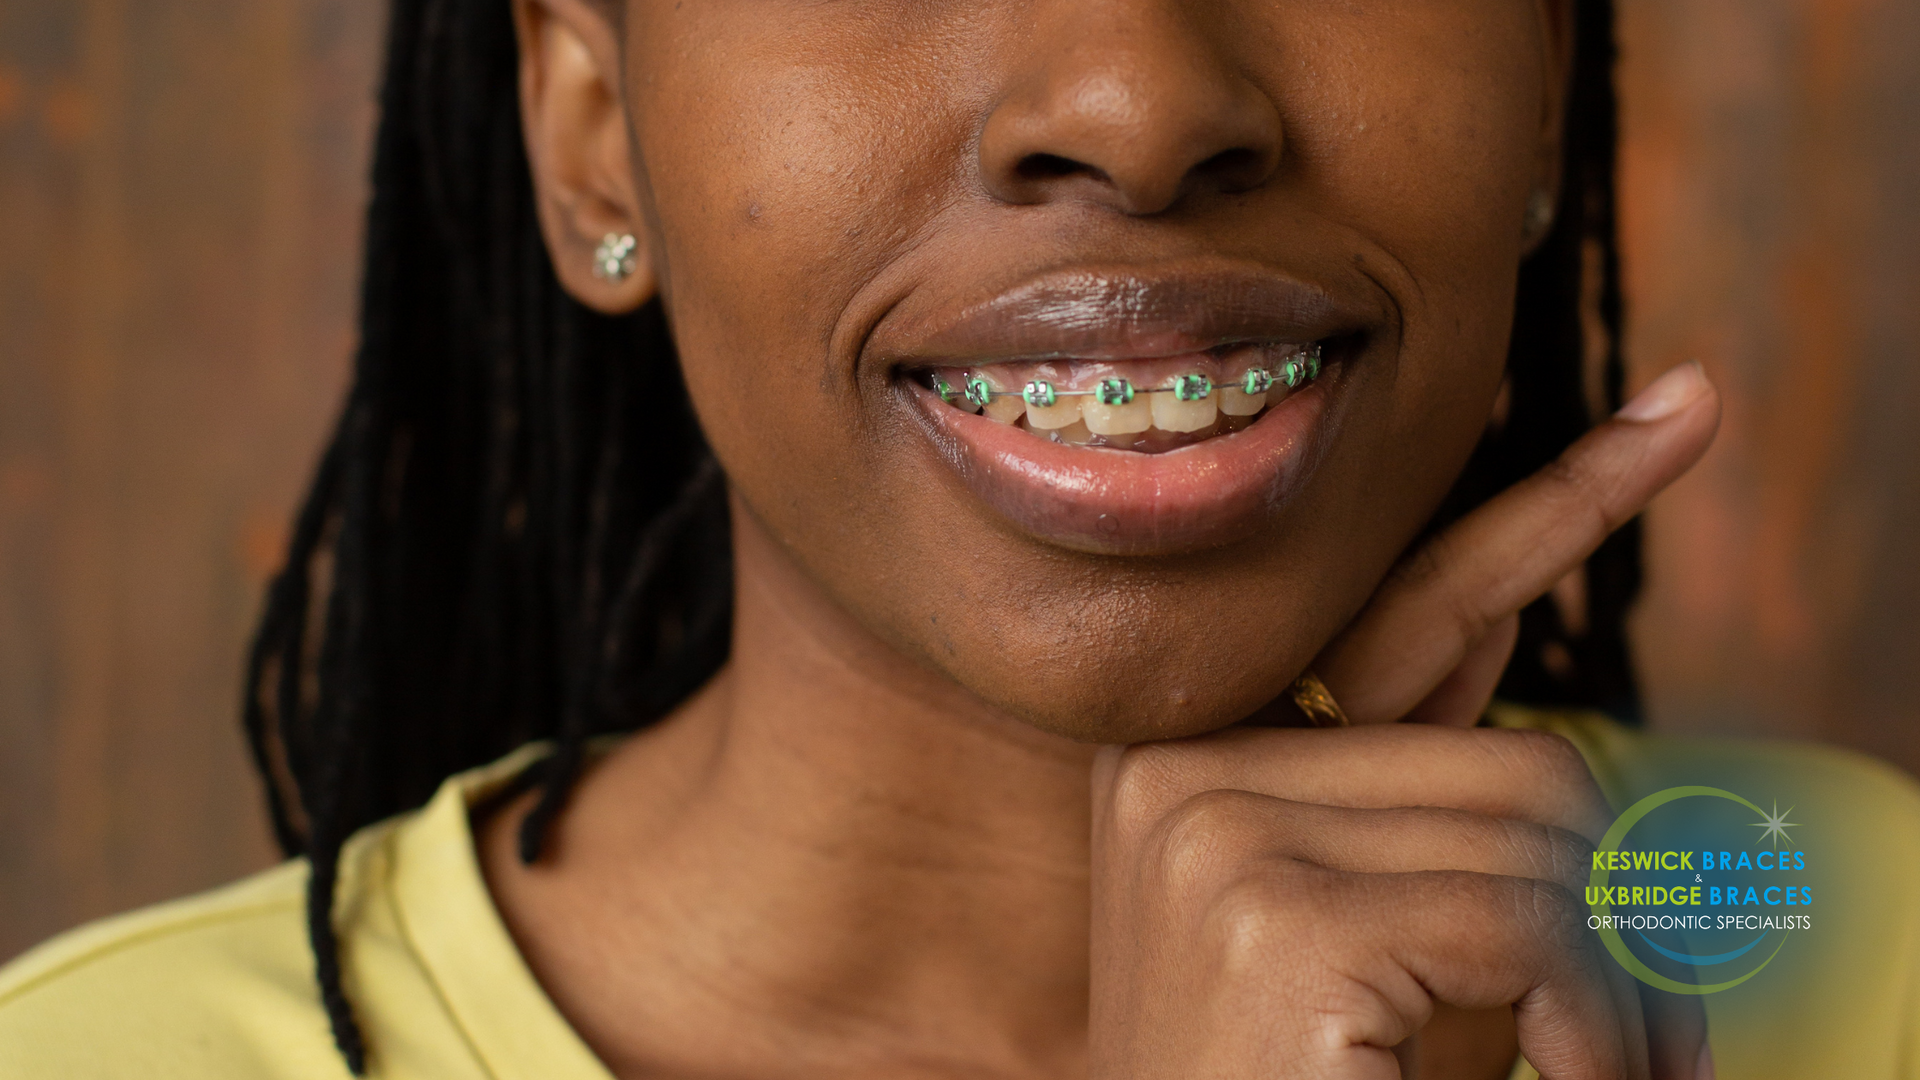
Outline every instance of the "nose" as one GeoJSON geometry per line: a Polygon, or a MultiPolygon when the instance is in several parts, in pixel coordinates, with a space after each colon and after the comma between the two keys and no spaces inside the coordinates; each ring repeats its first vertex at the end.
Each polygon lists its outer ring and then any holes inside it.
{"type": "Polygon", "coordinates": [[[998,199],[1021,205],[1079,198],[1137,216],[1161,213],[1196,193],[1251,191],[1273,176],[1282,155],[1281,119],[1276,103],[1233,64],[1226,30],[1202,25],[1193,10],[1211,7],[1174,0],[1114,0],[1092,3],[1043,0],[1030,8],[1036,18],[1004,95],[988,117],[979,141],[979,165],[986,188],[998,199]]]}

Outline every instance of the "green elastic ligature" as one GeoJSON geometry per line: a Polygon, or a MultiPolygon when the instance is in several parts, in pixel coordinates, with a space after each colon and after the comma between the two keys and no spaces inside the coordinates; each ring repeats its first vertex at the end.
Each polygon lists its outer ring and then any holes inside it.
{"type": "MultiPolygon", "coordinates": [[[[1032,407],[1051,407],[1064,397],[1092,397],[1102,405],[1115,406],[1130,404],[1140,392],[1127,378],[1118,377],[1103,378],[1092,390],[1061,390],[1045,379],[1030,380],[1019,390],[998,390],[977,374],[964,377],[964,388],[958,391],[941,375],[931,375],[931,389],[945,402],[952,404],[960,397],[975,407],[984,407],[997,398],[1019,397],[1032,407]]],[[[1278,382],[1293,390],[1318,378],[1323,368],[1323,348],[1317,343],[1273,368],[1254,367],[1247,370],[1234,388],[1248,395],[1265,393],[1278,382]]],[[[1180,401],[1200,401],[1217,389],[1210,378],[1202,372],[1177,375],[1169,385],[1157,389],[1171,391],[1180,401]]]]}

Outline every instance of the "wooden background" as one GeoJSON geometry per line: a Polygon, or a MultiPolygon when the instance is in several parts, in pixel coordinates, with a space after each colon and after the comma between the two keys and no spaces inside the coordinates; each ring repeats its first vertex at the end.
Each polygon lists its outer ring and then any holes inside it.
{"type": "MultiPolygon", "coordinates": [[[[0,4],[0,959],[74,922],[228,880],[273,858],[235,722],[239,655],[293,504],[338,402],[351,344],[355,263],[382,7],[371,0],[3,0],[0,4]]],[[[1626,224],[1637,384],[1674,361],[1701,356],[1729,395],[1728,424],[1706,463],[1658,504],[1651,518],[1651,588],[1637,627],[1657,727],[1828,739],[1920,769],[1920,63],[1920,5],[1907,0],[1623,0],[1626,224]]]]}

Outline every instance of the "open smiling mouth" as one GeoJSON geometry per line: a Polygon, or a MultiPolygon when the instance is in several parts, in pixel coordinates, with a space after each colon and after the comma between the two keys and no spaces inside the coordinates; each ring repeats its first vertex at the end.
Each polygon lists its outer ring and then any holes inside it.
{"type": "Polygon", "coordinates": [[[876,324],[864,347],[870,367],[878,368],[925,437],[938,465],[984,507],[1032,538],[1078,550],[1117,555],[1163,555],[1233,543],[1265,527],[1305,488],[1332,446],[1386,320],[1363,288],[1341,295],[1262,266],[1210,258],[1155,266],[1054,270],[980,301],[902,300],[876,324]]]}
{"type": "Polygon", "coordinates": [[[1321,343],[1242,343],[1177,356],[1116,362],[1072,359],[924,367],[911,371],[908,376],[952,408],[1024,430],[1055,443],[1159,454],[1244,429],[1320,376],[1325,354],[1321,343]]]}

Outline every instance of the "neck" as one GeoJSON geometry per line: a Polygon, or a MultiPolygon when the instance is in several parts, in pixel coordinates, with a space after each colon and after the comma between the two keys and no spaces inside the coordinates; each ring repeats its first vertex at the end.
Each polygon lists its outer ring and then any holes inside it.
{"type": "Polygon", "coordinates": [[[622,1075],[776,1076],[833,1069],[838,1075],[1051,1074],[1078,1072],[1086,1041],[1090,747],[1063,741],[997,713],[948,679],[892,649],[832,603],[746,513],[735,511],[736,619],[732,662],[707,688],[662,724],[629,740],[584,778],[541,866],[527,870],[511,860],[511,835],[523,806],[486,824],[481,842],[490,885],[536,975],[593,1048],[622,1075]]]}

